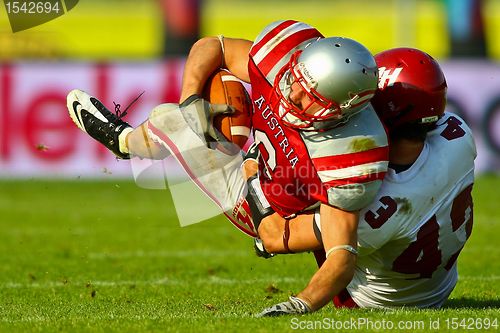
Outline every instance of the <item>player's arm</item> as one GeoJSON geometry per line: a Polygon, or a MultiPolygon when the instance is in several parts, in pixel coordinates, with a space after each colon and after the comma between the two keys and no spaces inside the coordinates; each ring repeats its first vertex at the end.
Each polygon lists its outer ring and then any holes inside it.
{"type": "Polygon", "coordinates": [[[321,241],[321,235],[319,230],[315,230],[314,223],[314,212],[302,213],[291,219],[286,219],[275,213],[263,219],[260,224],[258,230],[259,237],[262,241],[264,249],[269,253],[274,254],[301,253],[300,252],[319,250],[323,248],[321,241]]]}
{"type": "Polygon", "coordinates": [[[250,49],[253,43],[247,40],[222,37],[204,37],[196,42],[192,47],[186,61],[183,75],[180,100],[181,102],[193,94],[201,94],[205,83],[209,76],[218,68],[226,68],[237,77],[245,82],[249,82],[248,68],[249,54],[250,49]]]}
{"type": "Polygon", "coordinates": [[[290,300],[268,308],[263,311],[259,316],[273,316],[287,314],[299,314],[317,310],[325,305],[332,300],[334,296],[338,294],[347,287],[354,274],[356,261],[357,228],[359,215],[358,211],[352,212],[343,210],[327,205],[323,204],[320,209],[320,220],[322,232],[322,239],[327,256],[326,260],[320,268],[313,276],[306,288],[295,297],[290,298],[290,300]]]}
{"type": "Polygon", "coordinates": [[[317,310],[328,303],[348,285],[354,275],[356,260],[357,228],[358,224],[359,212],[354,212],[346,211],[327,205],[322,205],[320,211],[321,218],[322,240],[327,257],[325,261],[318,271],[314,274],[307,287],[301,292],[297,296],[309,303],[311,310],[317,310]]]}

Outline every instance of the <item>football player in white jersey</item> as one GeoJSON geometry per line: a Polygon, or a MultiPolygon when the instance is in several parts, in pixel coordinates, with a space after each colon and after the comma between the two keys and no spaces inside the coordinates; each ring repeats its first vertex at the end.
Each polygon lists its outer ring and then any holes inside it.
{"type": "MultiPolygon", "coordinates": [[[[423,308],[440,307],[446,300],[457,283],[457,259],[472,231],[473,219],[473,205],[471,193],[474,180],[474,160],[476,156],[475,144],[470,130],[462,119],[445,111],[447,84],[439,65],[431,56],[419,50],[408,48],[399,48],[381,52],[375,56],[379,70],[379,89],[372,101],[376,111],[388,127],[390,136],[390,153],[389,168],[380,191],[372,204],[361,211],[358,229],[358,257],[354,277],[346,289],[334,298],[334,304],[338,307],[367,307],[386,308],[406,306],[423,308]]],[[[301,216],[291,222],[288,246],[284,247],[282,237],[284,227],[270,220],[263,220],[258,231],[266,247],[270,252],[285,253],[287,248],[295,252],[321,248],[321,238],[314,235],[321,232],[320,216],[314,216],[301,216]]],[[[289,301],[264,309],[262,315],[267,316],[298,312],[289,301]]]]}

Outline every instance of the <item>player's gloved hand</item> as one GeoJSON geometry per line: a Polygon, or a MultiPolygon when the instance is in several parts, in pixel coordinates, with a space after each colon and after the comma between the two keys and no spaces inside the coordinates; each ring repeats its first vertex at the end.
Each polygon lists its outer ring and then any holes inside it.
{"type": "Polygon", "coordinates": [[[243,156],[242,169],[244,179],[247,179],[252,176],[258,173],[258,160],[260,153],[258,148],[258,144],[254,142],[250,146],[246,152],[243,156]]]}
{"type": "Polygon", "coordinates": [[[310,306],[303,300],[299,298],[294,296],[290,296],[288,301],[277,304],[265,309],[256,316],[259,317],[269,317],[285,315],[296,314],[303,314],[311,312],[310,306]]]}
{"type": "Polygon", "coordinates": [[[260,152],[258,148],[258,144],[257,142],[253,142],[249,147],[243,158],[244,162],[248,160],[252,160],[258,163],[258,159],[260,155],[260,152]]]}
{"type": "Polygon", "coordinates": [[[228,141],[224,137],[213,125],[214,118],[219,115],[228,115],[232,114],[236,111],[232,106],[224,104],[212,104],[207,101],[197,94],[194,94],[190,96],[179,105],[182,115],[190,127],[207,142],[218,141],[228,141]]]}

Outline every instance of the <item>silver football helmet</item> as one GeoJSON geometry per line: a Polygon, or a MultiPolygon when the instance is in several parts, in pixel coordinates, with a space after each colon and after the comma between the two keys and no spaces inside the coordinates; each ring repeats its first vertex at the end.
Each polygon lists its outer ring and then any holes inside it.
{"type": "Polygon", "coordinates": [[[316,40],[301,50],[295,52],[288,63],[280,70],[275,79],[274,88],[280,99],[280,107],[277,115],[289,126],[305,129],[313,127],[320,128],[324,127],[319,122],[329,127],[345,121],[355,113],[367,105],[376,91],[378,79],[378,70],[374,57],[363,45],[349,38],[331,37],[316,40]],[[310,104],[303,108],[296,105],[289,100],[290,87],[295,82],[299,83],[311,100],[310,104]],[[314,105],[315,109],[309,109],[314,105]]]}

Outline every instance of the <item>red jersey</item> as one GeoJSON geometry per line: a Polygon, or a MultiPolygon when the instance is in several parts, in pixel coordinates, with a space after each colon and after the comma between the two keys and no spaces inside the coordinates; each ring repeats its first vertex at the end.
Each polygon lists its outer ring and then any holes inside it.
{"type": "Polygon", "coordinates": [[[305,48],[307,44],[323,37],[317,30],[304,23],[289,20],[276,22],[266,27],[256,40],[250,50],[249,71],[254,111],[252,120],[255,141],[260,143],[261,160],[259,164],[262,189],[271,206],[283,216],[299,212],[323,203],[347,210],[358,210],[370,204],[378,190],[387,169],[388,159],[388,147],[386,134],[383,126],[370,105],[351,118],[347,124],[323,132],[302,131],[287,127],[278,116],[279,100],[273,93],[273,84],[276,75],[281,68],[288,63],[292,54],[297,50],[305,48]]]}

